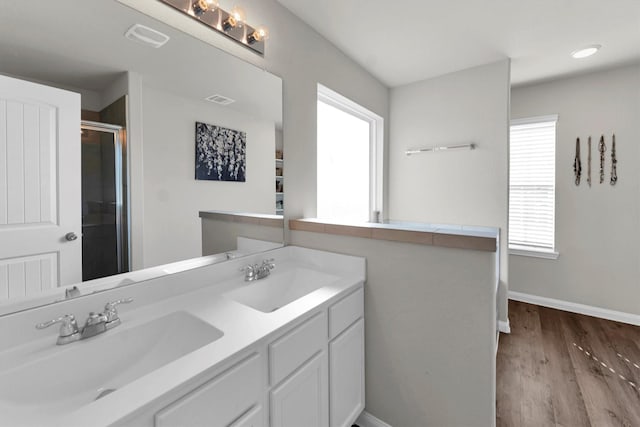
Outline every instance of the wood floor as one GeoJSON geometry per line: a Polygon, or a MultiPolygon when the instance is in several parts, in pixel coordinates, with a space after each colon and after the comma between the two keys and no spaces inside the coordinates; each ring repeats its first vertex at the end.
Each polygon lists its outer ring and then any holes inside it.
{"type": "Polygon", "coordinates": [[[518,302],[509,301],[510,334],[501,334],[497,360],[497,427],[536,426],[591,427],[625,426],[640,427],[640,327],[590,317],[518,302]]]}

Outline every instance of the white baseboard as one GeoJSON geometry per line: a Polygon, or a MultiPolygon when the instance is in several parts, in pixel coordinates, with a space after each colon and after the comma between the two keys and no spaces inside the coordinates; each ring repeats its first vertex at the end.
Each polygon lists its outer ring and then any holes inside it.
{"type": "Polygon", "coordinates": [[[367,412],[363,411],[356,421],[356,424],[361,427],[392,427],[386,423],[367,412]]]}
{"type": "Polygon", "coordinates": [[[537,296],[513,291],[508,291],[508,297],[509,299],[547,307],[571,312],[629,324],[640,326],[640,315],[612,310],[560,300],[537,296]]]}
{"type": "Polygon", "coordinates": [[[509,334],[510,332],[510,324],[508,320],[506,321],[498,321],[498,328],[499,332],[509,334]]]}

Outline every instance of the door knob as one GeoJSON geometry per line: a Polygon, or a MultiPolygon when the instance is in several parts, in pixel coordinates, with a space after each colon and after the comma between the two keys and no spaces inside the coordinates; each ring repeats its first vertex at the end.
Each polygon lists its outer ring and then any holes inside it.
{"type": "Polygon", "coordinates": [[[77,239],[77,235],[73,232],[70,232],[65,235],[65,239],[68,241],[73,241],[77,239]]]}

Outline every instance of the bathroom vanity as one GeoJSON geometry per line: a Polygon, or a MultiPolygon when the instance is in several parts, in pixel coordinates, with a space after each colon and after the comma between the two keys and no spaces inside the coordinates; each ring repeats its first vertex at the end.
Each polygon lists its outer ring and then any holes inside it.
{"type": "Polygon", "coordinates": [[[0,329],[7,342],[0,354],[0,425],[127,426],[186,426],[201,425],[224,426],[350,426],[364,409],[364,301],[365,259],[290,246],[218,264],[205,266],[88,296],[0,317],[0,329]],[[74,314],[80,324],[86,315],[107,303],[121,298],[133,298],[133,303],[118,307],[121,325],[99,335],[63,345],[56,345],[57,327],[36,331],[34,324],[68,314],[74,314]],[[264,260],[275,265],[267,277],[247,282],[241,269],[249,265],[260,265],[264,260]]]}

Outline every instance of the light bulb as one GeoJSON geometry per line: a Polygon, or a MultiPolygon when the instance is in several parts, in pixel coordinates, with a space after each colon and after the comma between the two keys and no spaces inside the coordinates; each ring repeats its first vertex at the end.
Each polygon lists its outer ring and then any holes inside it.
{"type": "MultiPolygon", "coordinates": [[[[192,10],[194,15],[199,17],[200,16],[204,14],[210,8],[211,4],[211,2],[207,0],[195,0],[192,4],[192,10]]],[[[216,0],[211,0],[214,1],[216,0]]]]}
{"type": "Polygon", "coordinates": [[[238,6],[234,6],[231,11],[230,15],[236,20],[239,26],[242,26],[246,21],[246,13],[244,9],[242,7],[238,6]]]}
{"type": "Polygon", "coordinates": [[[228,17],[222,24],[222,26],[224,31],[229,31],[230,29],[238,27],[241,28],[246,20],[246,15],[245,10],[238,6],[234,6],[230,13],[228,17]]]}
{"type": "Polygon", "coordinates": [[[266,40],[269,38],[269,31],[267,27],[263,26],[258,26],[254,31],[254,32],[247,37],[247,42],[250,44],[254,44],[254,43],[266,40]]]}

